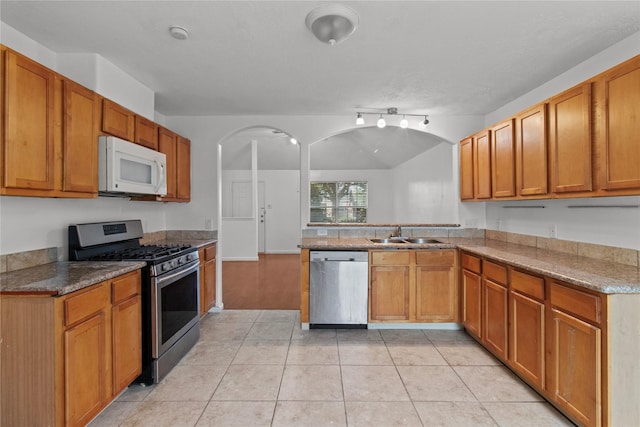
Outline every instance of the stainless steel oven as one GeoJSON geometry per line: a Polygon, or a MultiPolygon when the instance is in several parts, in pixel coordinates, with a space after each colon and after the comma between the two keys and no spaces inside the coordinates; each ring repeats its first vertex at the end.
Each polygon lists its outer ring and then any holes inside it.
{"type": "Polygon", "coordinates": [[[199,338],[199,262],[197,258],[196,260],[168,272],[155,276],[151,275],[150,299],[149,303],[151,310],[151,346],[153,362],[153,375],[155,382],[159,382],[195,343],[199,338]]]}

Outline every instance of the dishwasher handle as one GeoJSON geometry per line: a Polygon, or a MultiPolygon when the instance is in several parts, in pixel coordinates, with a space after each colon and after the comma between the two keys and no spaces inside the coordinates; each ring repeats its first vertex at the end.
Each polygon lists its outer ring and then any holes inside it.
{"type": "Polygon", "coordinates": [[[313,262],[368,262],[368,251],[312,251],[310,254],[310,261],[313,262]]]}

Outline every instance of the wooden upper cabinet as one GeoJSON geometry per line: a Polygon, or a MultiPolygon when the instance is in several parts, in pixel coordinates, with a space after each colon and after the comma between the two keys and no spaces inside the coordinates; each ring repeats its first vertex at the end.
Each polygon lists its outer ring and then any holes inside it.
{"type": "Polygon", "coordinates": [[[549,100],[549,129],[551,188],[554,193],[587,192],[592,190],[592,143],[591,120],[591,82],[574,87],[556,96],[549,100]]]}
{"type": "Polygon", "coordinates": [[[102,108],[102,125],[101,130],[106,133],[126,140],[131,141],[134,139],[134,114],[118,104],[105,98],[104,97],[102,108]]]}
{"type": "Polygon", "coordinates": [[[601,115],[597,134],[601,154],[600,159],[603,163],[600,169],[601,186],[605,190],[640,189],[640,144],[638,140],[640,133],[640,55],[616,67],[601,75],[595,82],[598,92],[598,110],[601,115]]]}
{"type": "Polygon", "coordinates": [[[172,199],[176,198],[176,170],[177,148],[177,135],[171,131],[163,127],[159,127],[158,134],[158,150],[166,155],[166,169],[167,189],[166,199],[172,199]]]}
{"type": "Polygon", "coordinates": [[[92,91],[80,85],[69,80],[63,80],[63,113],[62,144],[63,174],[62,189],[66,192],[98,193],[98,139],[95,125],[99,119],[99,97],[92,91]]]}
{"type": "Polygon", "coordinates": [[[474,159],[473,167],[474,173],[474,194],[476,199],[488,199],[492,197],[491,186],[491,130],[484,130],[474,136],[474,143],[473,147],[474,153],[473,159],[474,159]]]}
{"type": "Polygon", "coordinates": [[[516,118],[516,177],[517,195],[523,197],[546,196],[548,192],[548,177],[547,112],[547,103],[542,103],[519,114],[516,118]]]}
{"type": "Polygon", "coordinates": [[[4,108],[5,116],[4,131],[2,137],[2,156],[3,178],[2,187],[11,189],[52,190],[54,186],[55,175],[54,130],[55,124],[54,113],[56,77],[54,72],[33,61],[7,49],[4,54],[4,108]]]}
{"type": "Polygon", "coordinates": [[[135,115],[134,138],[134,142],[138,144],[154,150],[158,150],[158,126],[156,123],[141,116],[135,115]]]}
{"type": "Polygon", "coordinates": [[[461,200],[470,200],[474,198],[474,179],[473,156],[473,137],[468,137],[460,142],[459,151],[460,149],[460,196],[461,200]]]}
{"type": "Polygon", "coordinates": [[[189,201],[191,193],[191,165],[190,144],[190,140],[180,136],[178,136],[176,142],[177,142],[176,151],[177,158],[176,159],[176,195],[179,200],[184,201],[189,201]]]}
{"type": "Polygon", "coordinates": [[[497,198],[512,197],[516,195],[515,188],[515,144],[513,118],[496,125],[492,129],[491,155],[492,197],[497,198]]]}

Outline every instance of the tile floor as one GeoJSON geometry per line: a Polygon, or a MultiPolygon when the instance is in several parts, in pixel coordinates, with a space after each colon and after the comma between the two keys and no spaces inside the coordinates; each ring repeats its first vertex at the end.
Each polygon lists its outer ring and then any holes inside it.
{"type": "Polygon", "coordinates": [[[377,426],[572,426],[570,422],[462,331],[412,330],[300,330],[298,310],[226,310],[209,316],[201,323],[201,340],[161,383],[152,387],[132,386],[98,416],[89,426],[168,426],[244,426],[377,426]]]}

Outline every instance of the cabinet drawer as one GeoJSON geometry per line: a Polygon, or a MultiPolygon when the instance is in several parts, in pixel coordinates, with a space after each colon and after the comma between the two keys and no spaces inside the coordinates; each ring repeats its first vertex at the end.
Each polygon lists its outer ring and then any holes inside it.
{"type": "Polygon", "coordinates": [[[483,271],[485,277],[496,283],[506,286],[507,282],[507,268],[489,261],[484,260],[482,266],[483,271]]]}
{"type": "Polygon", "coordinates": [[[87,291],[78,291],[80,294],[69,297],[65,300],[64,305],[65,326],[70,325],[76,322],[89,317],[94,314],[99,312],[105,308],[109,303],[109,290],[105,283],[93,287],[87,291]]]}
{"type": "Polygon", "coordinates": [[[552,305],[565,311],[574,314],[583,318],[599,324],[601,321],[601,300],[599,296],[583,292],[566,287],[556,283],[552,283],[550,289],[550,300],[552,305]]]}
{"type": "Polygon", "coordinates": [[[216,253],[216,245],[211,245],[204,248],[204,261],[209,261],[215,259],[216,253]]]}
{"type": "Polygon", "coordinates": [[[514,270],[511,270],[511,275],[510,288],[519,292],[525,295],[527,295],[538,300],[544,300],[544,279],[514,270]]]}
{"type": "Polygon", "coordinates": [[[371,254],[371,261],[373,265],[410,265],[410,252],[406,251],[373,251],[371,254]]]}
{"type": "Polygon", "coordinates": [[[472,271],[479,274],[481,273],[481,258],[477,257],[464,253],[461,256],[461,260],[462,268],[472,271]]]}
{"type": "Polygon", "coordinates": [[[141,283],[140,272],[138,271],[117,278],[111,282],[111,291],[112,303],[114,304],[124,300],[132,296],[140,294],[141,290],[141,283]]]}
{"type": "Polygon", "coordinates": [[[455,250],[426,250],[422,251],[416,251],[416,264],[428,266],[432,265],[445,266],[450,266],[454,265],[455,261],[455,250]]]}

